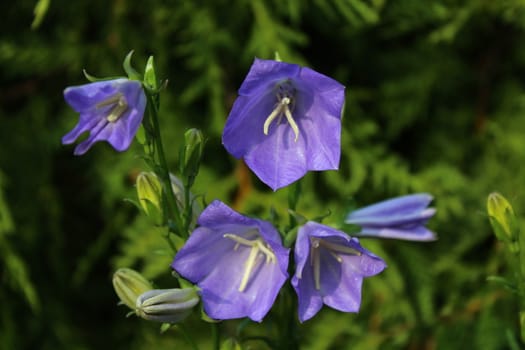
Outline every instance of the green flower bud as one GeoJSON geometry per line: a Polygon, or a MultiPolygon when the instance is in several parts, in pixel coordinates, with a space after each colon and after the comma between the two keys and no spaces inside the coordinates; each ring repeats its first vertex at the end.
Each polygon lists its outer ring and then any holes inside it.
{"type": "Polygon", "coordinates": [[[518,239],[517,220],[512,207],[510,204],[501,194],[495,192],[488,195],[487,205],[487,209],[491,225],[497,238],[503,241],[511,243],[510,248],[512,251],[516,251],[517,247],[515,243],[518,239]]]}
{"type": "Polygon", "coordinates": [[[115,291],[122,303],[129,307],[131,309],[135,310],[137,299],[140,295],[152,289],[153,288],[149,281],[144,278],[141,274],[134,270],[127,268],[120,268],[114,273],[112,282],[115,291]]]}
{"type": "Polygon", "coordinates": [[[138,176],[136,180],[136,186],[139,202],[145,212],[148,216],[152,215],[156,212],[160,211],[161,209],[162,187],[160,181],[156,175],[152,172],[141,172],[138,176]]]}
{"type": "Polygon", "coordinates": [[[189,180],[190,187],[199,170],[200,162],[201,160],[205,142],[204,137],[201,131],[197,129],[192,128],[185,132],[185,142],[180,155],[180,173],[189,180]]]}
{"type": "Polygon", "coordinates": [[[181,321],[187,317],[192,311],[193,307],[200,301],[195,288],[175,288],[173,289],[167,289],[151,290],[144,293],[137,298],[135,307],[137,315],[147,320],[168,323],[176,323],[181,321]]]}

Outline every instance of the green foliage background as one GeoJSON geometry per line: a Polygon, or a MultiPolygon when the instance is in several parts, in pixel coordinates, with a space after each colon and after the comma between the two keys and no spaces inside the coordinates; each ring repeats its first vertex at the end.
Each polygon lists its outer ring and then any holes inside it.
{"type": "MultiPolygon", "coordinates": [[[[64,87],[85,83],[82,68],[96,76],[122,75],[121,60],[133,48],[135,67],[143,67],[149,54],[155,55],[160,77],[170,80],[162,99],[161,124],[171,163],[175,164],[184,129],[201,127],[208,138],[203,167],[194,189],[209,201],[218,198],[245,212],[268,217],[270,207],[285,216],[286,189],[273,194],[224,150],[219,137],[238,88],[255,57],[272,58],[276,50],[285,61],[306,65],[347,85],[340,172],[308,173],[304,186],[307,190],[298,210],[311,218],[332,211],[326,222],[337,221],[353,203],[360,206],[398,195],[421,191],[433,193],[438,213],[429,226],[440,235],[435,243],[363,240],[363,245],[388,261],[387,271],[364,282],[362,310],[357,314],[343,314],[326,309],[301,328],[300,338],[303,349],[519,349],[516,297],[485,279],[489,275],[508,275],[504,251],[491,233],[485,210],[486,196],[497,189],[511,200],[518,215],[525,212],[525,3],[520,0],[423,1],[419,0],[339,0],[91,1],[29,0],[1,3],[0,56],[0,224],[0,349],[168,349],[188,347],[177,328],[160,335],[158,326],[126,315],[111,287],[111,273],[119,266],[135,267],[162,287],[170,287],[170,254],[161,235],[124,198],[135,198],[134,178],[145,166],[136,156],[139,146],[119,155],[106,145],[98,144],[83,157],[72,156],[73,146],[62,146],[59,139],[76,124],[77,117],[62,99],[64,87]]],[[[209,346],[208,328],[199,323],[197,314],[188,327],[202,346],[209,346]]],[[[220,325],[227,333],[234,334],[236,322],[220,325]]],[[[250,342],[251,349],[265,348],[258,342],[250,342]]]]}

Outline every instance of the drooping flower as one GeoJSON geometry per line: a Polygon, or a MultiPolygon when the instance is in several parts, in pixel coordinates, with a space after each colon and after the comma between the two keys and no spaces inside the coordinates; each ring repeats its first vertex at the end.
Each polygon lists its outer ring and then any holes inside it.
{"type": "Polygon", "coordinates": [[[255,59],[247,76],[238,91],[239,95],[235,102],[227,120],[222,137],[223,143],[228,152],[237,158],[243,158],[250,169],[265,183],[275,191],[301,178],[310,170],[316,171],[338,169],[340,156],[341,117],[344,100],[344,86],[336,81],[309,68],[278,61],[255,59]]]}
{"type": "Polygon", "coordinates": [[[327,226],[310,221],[299,229],[295,246],[295,255],[296,271],[292,279],[292,284],[298,296],[299,304],[299,320],[303,322],[311,318],[321,309],[324,304],[334,309],[345,312],[358,312],[361,301],[361,289],[363,278],[375,275],[381,272],[386,266],[384,261],[361,247],[357,239],[350,237],[342,232],[327,226]]]}
{"type": "Polygon", "coordinates": [[[270,309],[274,302],[280,289],[288,276],[287,271],[289,250],[282,246],[279,234],[269,222],[244,216],[234,211],[223,203],[216,199],[203,211],[198,220],[199,227],[195,229],[185,244],[175,257],[172,267],[183,277],[198,285],[205,312],[213,319],[230,319],[248,317],[255,321],[260,322],[270,309]]]}
{"type": "Polygon", "coordinates": [[[381,238],[388,238],[417,241],[428,241],[436,239],[435,234],[424,226],[427,222],[437,211],[433,208],[427,208],[433,198],[431,195],[424,193],[415,194],[398,197],[377,203],[351,212],[346,218],[345,223],[357,225],[361,227],[360,236],[371,236],[381,238]]]}
{"type": "Polygon", "coordinates": [[[73,87],[69,87],[64,90],[65,101],[77,112],[81,114],[78,124],[67,134],[62,139],[62,144],[72,144],[83,132],[89,132],[89,137],[77,145],[74,151],[74,155],[81,155],[88,151],[95,142],[106,141],[112,145],[115,150],[122,151],[128,149],[142,121],[146,104],[146,97],[140,82],[123,78],[101,81],[73,87]]]}

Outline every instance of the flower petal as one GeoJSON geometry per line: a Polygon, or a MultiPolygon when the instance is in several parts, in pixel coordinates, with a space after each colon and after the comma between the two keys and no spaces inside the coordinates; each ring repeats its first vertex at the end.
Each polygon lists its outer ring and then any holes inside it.
{"type": "Polygon", "coordinates": [[[275,191],[292,183],[305,175],[307,171],[307,163],[305,149],[305,139],[300,137],[295,143],[293,133],[287,124],[279,124],[274,127],[271,135],[264,139],[247,153],[244,157],[245,161],[248,166],[259,178],[263,182],[275,191]]]}
{"type": "Polygon", "coordinates": [[[420,225],[421,226],[403,227],[380,227],[376,228],[372,227],[365,227],[358,233],[363,236],[368,236],[382,238],[396,239],[416,241],[432,241],[437,239],[435,233],[425,227],[420,225]]]}
{"type": "Polygon", "coordinates": [[[273,85],[281,80],[292,78],[298,76],[301,69],[301,67],[295,64],[286,63],[272,60],[266,60],[255,58],[255,59],[246,77],[238,91],[240,96],[248,96],[260,93],[261,91],[265,91],[273,85]]]}
{"type": "Polygon", "coordinates": [[[407,195],[383,201],[351,212],[347,218],[349,220],[374,216],[380,216],[405,215],[420,211],[426,208],[432,200],[434,198],[429,194],[421,193],[419,194],[407,195]]]}
{"type": "Polygon", "coordinates": [[[390,216],[382,214],[363,216],[359,216],[352,213],[348,216],[345,222],[349,224],[354,224],[362,226],[377,227],[396,226],[408,224],[425,224],[436,212],[435,208],[428,208],[426,209],[410,212],[401,212],[398,214],[394,213],[390,216]]]}
{"type": "Polygon", "coordinates": [[[76,86],[69,87],[64,90],[64,97],[66,101],[73,109],[79,113],[90,109],[98,103],[110,97],[116,93],[120,85],[129,81],[126,79],[117,79],[113,80],[102,81],[76,86]]]}

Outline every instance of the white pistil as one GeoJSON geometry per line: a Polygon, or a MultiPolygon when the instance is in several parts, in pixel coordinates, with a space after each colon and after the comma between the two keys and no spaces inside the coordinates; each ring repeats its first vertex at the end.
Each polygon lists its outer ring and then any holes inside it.
{"type": "Polygon", "coordinates": [[[120,92],[103,101],[96,104],[96,109],[108,106],[112,106],[110,111],[106,118],[107,121],[112,123],[118,120],[127,109],[128,107],[127,101],[124,95],[120,92]]]}
{"type": "Polygon", "coordinates": [[[362,253],[356,249],[327,241],[322,239],[316,238],[311,238],[310,257],[310,263],[313,269],[315,289],[319,291],[321,286],[320,279],[321,266],[320,257],[320,249],[321,247],[325,248],[328,252],[338,263],[342,263],[343,259],[337,253],[347,254],[360,256],[362,253]]]}
{"type": "MultiPolygon", "coordinates": [[[[287,96],[281,97],[278,93],[278,100],[279,100],[274,109],[267,118],[264,123],[263,128],[264,135],[268,135],[269,127],[274,120],[278,117],[280,117],[284,114],[288,123],[289,123],[295,135],[294,142],[298,140],[299,133],[299,129],[297,124],[293,118],[290,108],[290,106],[292,103],[292,99],[287,96]]],[[[278,123],[281,119],[279,118],[278,123]]]]}
{"type": "Polygon", "coordinates": [[[250,247],[250,252],[245,264],[244,274],[238,289],[239,292],[243,292],[248,284],[250,277],[254,269],[259,253],[263,254],[266,258],[264,263],[275,263],[276,259],[275,255],[268,245],[259,237],[252,240],[247,239],[234,234],[227,233],[223,235],[223,237],[231,239],[236,242],[233,250],[237,250],[240,245],[246,246],[250,247]]]}

